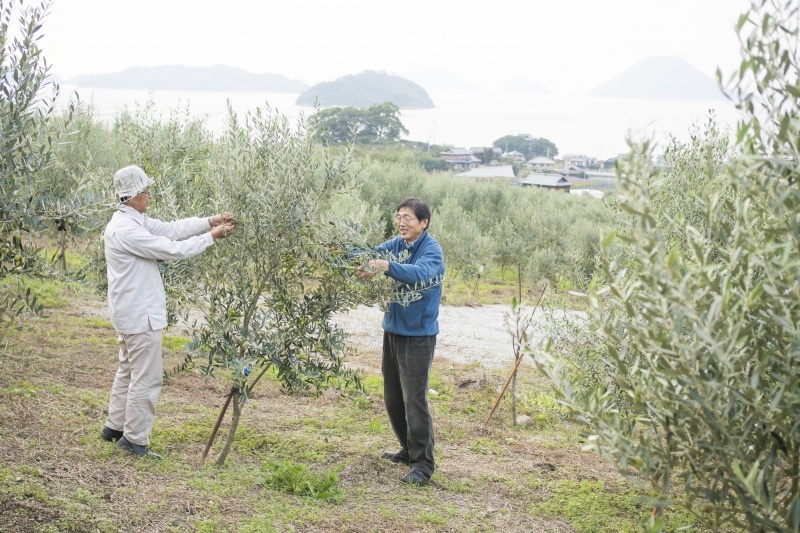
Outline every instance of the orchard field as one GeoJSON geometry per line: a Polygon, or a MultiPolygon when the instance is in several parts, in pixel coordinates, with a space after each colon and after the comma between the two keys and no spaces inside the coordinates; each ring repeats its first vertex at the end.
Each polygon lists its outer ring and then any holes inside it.
{"type": "Polygon", "coordinates": [[[464,181],[439,170],[413,143],[327,143],[315,115],[291,124],[266,104],[241,116],[230,112],[226,131],[217,137],[182,108],[162,117],[145,101],[103,124],[78,100],[60,110],[37,37],[44,30],[46,5],[8,4],[0,12],[0,193],[0,530],[14,531],[800,531],[800,242],[800,23],[796,0],[766,0],[752,5],[737,23],[743,63],[734,74],[719,73],[720,86],[743,113],[736,132],[720,131],[712,112],[690,128],[690,142],[668,141],[662,168],[651,165],[657,148],[651,140],[631,140],[629,154],[617,162],[617,194],[599,200],[521,188],[497,181],[464,181]],[[237,219],[236,233],[192,260],[159,264],[167,292],[170,326],[165,332],[165,385],[152,438],[163,462],[137,461],[99,439],[116,359],[115,334],[104,313],[105,268],[100,235],[114,208],[111,175],[127,164],[137,164],[156,180],[149,215],[163,220],[231,211],[237,219]],[[408,301],[434,284],[443,284],[445,306],[479,309],[506,305],[508,359],[498,366],[441,359],[434,362],[431,384],[439,467],[430,485],[418,489],[398,483],[403,470],[378,458],[394,441],[385,418],[377,348],[336,321],[350,310],[408,301]],[[402,288],[383,275],[364,281],[353,273],[377,254],[372,247],[393,234],[394,205],[412,195],[432,205],[431,233],[442,243],[447,265],[446,277],[402,288]],[[483,423],[517,355],[527,360],[490,422],[483,423]],[[198,460],[228,397],[230,406],[203,466],[198,460]],[[535,332],[529,314],[543,292],[535,332]],[[512,413],[529,416],[528,424],[514,424],[512,413]]]}

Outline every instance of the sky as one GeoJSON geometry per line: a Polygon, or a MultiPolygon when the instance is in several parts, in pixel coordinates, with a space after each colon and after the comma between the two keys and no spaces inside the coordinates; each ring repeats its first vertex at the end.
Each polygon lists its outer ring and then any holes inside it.
{"type": "Polygon", "coordinates": [[[551,90],[586,93],[586,83],[592,86],[605,82],[641,60],[654,56],[679,56],[713,78],[717,66],[728,74],[738,67],[740,52],[734,25],[750,0],[531,0],[484,2],[465,0],[404,0],[400,3],[377,0],[301,0],[283,1],[253,0],[54,0],[43,28],[42,46],[54,73],[65,81],[77,75],[117,72],[133,66],[183,65],[192,66],[232,65],[254,73],[277,73],[312,85],[369,69],[398,74],[443,69],[480,88],[495,89],[516,78],[532,79],[551,90]]]}

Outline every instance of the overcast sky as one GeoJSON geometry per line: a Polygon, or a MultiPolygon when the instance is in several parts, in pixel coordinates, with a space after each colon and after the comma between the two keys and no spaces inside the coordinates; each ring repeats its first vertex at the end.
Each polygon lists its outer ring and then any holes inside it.
{"type": "Polygon", "coordinates": [[[54,0],[49,17],[45,20],[42,43],[54,73],[66,80],[77,75],[116,72],[132,66],[182,65],[193,66],[231,65],[256,73],[277,73],[312,84],[371,69],[396,73],[445,69],[481,88],[494,89],[515,78],[533,79],[552,90],[569,90],[577,83],[596,85],[608,80],[641,60],[653,56],[679,56],[712,77],[718,65],[727,73],[738,67],[739,45],[734,29],[737,18],[749,4],[749,0],[525,0],[510,2],[477,2],[466,0],[406,0],[394,2],[375,0],[299,0],[283,1],[253,0],[54,0]]]}

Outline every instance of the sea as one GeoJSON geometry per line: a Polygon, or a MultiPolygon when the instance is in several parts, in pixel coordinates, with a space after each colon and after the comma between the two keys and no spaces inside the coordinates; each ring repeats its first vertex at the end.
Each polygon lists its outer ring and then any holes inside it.
{"type": "MultiPolygon", "coordinates": [[[[469,91],[428,91],[436,107],[429,109],[402,109],[400,119],[409,132],[403,139],[431,144],[466,148],[491,146],[493,141],[507,135],[524,134],[553,141],[559,153],[550,155],[580,154],[599,159],[607,159],[629,151],[628,141],[653,140],[657,145],[656,154],[660,153],[672,137],[686,143],[694,131],[702,131],[712,113],[721,128],[734,132],[740,113],[729,100],[645,100],[602,98],[563,93],[527,93],[492,90],[469,91]]],[[[125,107],[130,111],[151,101],[162,120],[167,120],[173,110],[187,111],[192,117],[204,119],[210,131],[220,135],[225,129],[228,101],[236,113],[242,115],[259,107],[270,107],[294,123],[301,115],[308,116],[315,111],[312,107],[296,105],[297,93],[215,92],[206,91],[132,90],[78,87],[62,84],[59,106],[78,96],[81,102],[93,105],[96,118],[111,123],[125,107]]]]}

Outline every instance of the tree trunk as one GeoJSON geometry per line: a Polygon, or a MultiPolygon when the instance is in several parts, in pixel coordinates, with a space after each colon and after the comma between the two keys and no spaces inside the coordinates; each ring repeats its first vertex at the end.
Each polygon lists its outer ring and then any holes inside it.
{"type": "Polygon", "coordinates": [[[223,466],[230,450],[237,430],[242,408],[240,400],[240,394],[237,393],[233,395],[232,401],[233,409],[231,424],[225,444],[215,462],[215,466],[223,466]]]}
{"type": "MultiPolygon", "coordinates": [[[[511,391],[512,416],[513,425],[516,426],[517,424],[516,417],[517,419],[516,412],[516,389],[517,373],[515,372],[513,376],[511,391]]],[[[517,358],[522,357],[520,353],[517,358]]]]}
{"type": "Polygon", "coordinates": [[[475,284],[473,289],[472,294],[469,299],[470,304],[471,302],[472,297],[476,295],[478,289],[478,285],[481,277],[481,273],[480,275],[479,273],[476,279],[475,284]]]}

